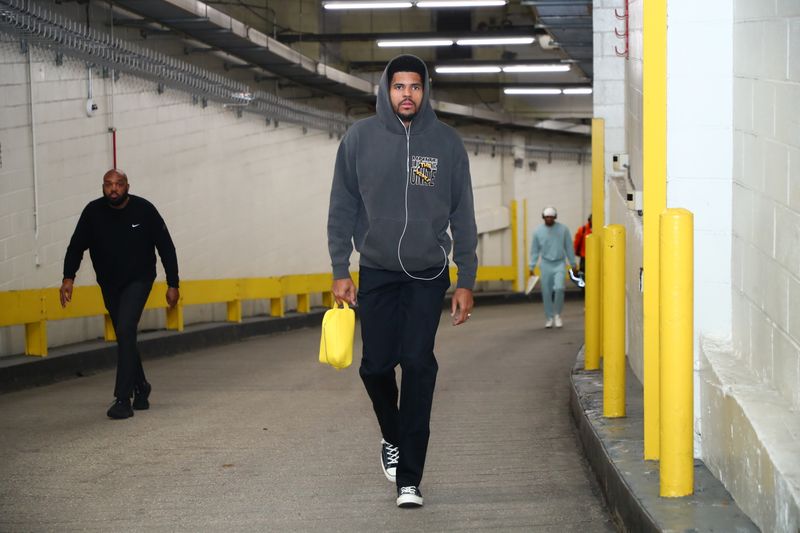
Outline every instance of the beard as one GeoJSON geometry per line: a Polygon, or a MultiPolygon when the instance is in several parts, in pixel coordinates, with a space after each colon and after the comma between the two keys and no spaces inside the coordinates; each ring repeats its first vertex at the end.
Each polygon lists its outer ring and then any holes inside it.
{"type": "Polygon", "coordinates": [[[128,193],[126,192],[118,196],[118,198],[114,199],[106,195],[105,198],[109,205],[113,207],[118,207],[124,203],[128,198],[128,193]]]}
{"type": "Polygon", "coordinates": [[[411,100],[403,100],[396,106],[395,111],[396,115],[402,120],[410,122],[417,116],[418,112],[416,105],[415,106],[414,111],[409,112],[405,112],[401,111],[401,107],[403,103],[410,101],[411,100]]]}
{"type": "Polygon", "coordinates": [[[409,122],[413,121],[417,114],[416,112],[407,113],[403,113],[397,112],[397,116],[401,118],[403,120],[409,122]]]}

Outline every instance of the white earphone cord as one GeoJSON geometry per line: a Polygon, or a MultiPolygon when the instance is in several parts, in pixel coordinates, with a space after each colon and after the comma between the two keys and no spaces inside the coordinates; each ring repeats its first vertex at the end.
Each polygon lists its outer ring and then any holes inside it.
{"type": "Polygon", "coordinates": [[[415,276],[409,273],[405,268],[402,260],[400,251],[402,242],[407,228],[409,216],[408,207],[408,192],[411,173],[410,138],[410,124],[407,128],[398,115],[398,119],[406,132],[407,148],[407,173],[404,198],[405,214],[404,226],[397,247],[397,256],[402,269],[404,273],[413,279],[424,281],[431,281],[439,277],[444,271],[448,264],[448,258],[447,253],[443,246],[439,245],[443,252],[444,256],[444,263],[442,268],[435,276],[428,278],[415,276]]]}

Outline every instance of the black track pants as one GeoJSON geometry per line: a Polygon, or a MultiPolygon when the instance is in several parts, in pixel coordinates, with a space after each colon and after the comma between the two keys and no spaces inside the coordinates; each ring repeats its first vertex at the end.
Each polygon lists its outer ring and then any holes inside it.
{"type": "MultiPolygon", "coordinates": [[[[361,266],[360,270],[358,300],[363,346],[363,355],[359,372],[373,405],[384,440],[399,447],[400,453],[397,475],[397,486],[419,486],[422,477],[430,432],[429,423],[438,365],[433,352],[435,337],[441,315],[444,296],[450,284],[448,268],[432,281],[413,280],[406,273],[373,269],[361,266]],[[397,386],[394,369],[399,364],[402,371],[400,391],[397,386]]],[[[415,277],[433,278],[440,271],[441,267],[412,273],[415,277]]]]}

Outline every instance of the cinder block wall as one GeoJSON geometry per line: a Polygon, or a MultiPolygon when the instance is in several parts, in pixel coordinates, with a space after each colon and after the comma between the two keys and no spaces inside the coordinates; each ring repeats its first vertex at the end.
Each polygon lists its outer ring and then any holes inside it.
{"type": "Polygon", "coordinates": [[[737,4],[734,13],[734,156],[733,223],[734,261],[733,265],[734,349],[761,382],[771,385],[797,410],[800,406],[800,308],[796,304],[800,299],[800,104],[800,3],[787,1],[737,4]]]}
{"type": "Polygon", "coordinates": [[[800,467],[797,460],[800,448],[800,311],[796,305],[800,291],[800,117],[800,4],[790,1],[769,2],[735,2],[733,9],[733,104],[731,314],[732,342],[721,346],[710,339],[704,343],[701,355],[702,381],[703,450],[706,463],[721,478],[742,507],[764,531],[796,532],[800,526],[800,467]]]}
{"type": "MultiPolygon", "coordinates": [[[[800,294],[800,173],[800,129],[800,5],[793,1],[745,2],[710,1],[701,5],[689,0],[678,0],[668,4],[668,207],[686,207],[695,213],[695,284],[696,452],[729,490],[740,506],[763,531],[797,531],[800,521],[800,470],[798,466],[800,373],[800,314],[792,304],[800,294]],[[696,35],[708,36],[703,55],[696,54],[696,35]]],[[[642,1],[630,2],[631,46],[626,72],[626,134],[633,183],[642,185],[642,62],[641,57],[642,1]]],[[[628,354],[635,371],[642,362],[637,351],[641,337],[641,310],[637,276],[628,269],[628,354]]],[[[610,191],[610,218],[628,227],[628,260],[641,261],[641,222],[624,207],[621,195],[610,191]]],[[[629,184],[617,179],[611,187],[622,192],[629,184]]]]}

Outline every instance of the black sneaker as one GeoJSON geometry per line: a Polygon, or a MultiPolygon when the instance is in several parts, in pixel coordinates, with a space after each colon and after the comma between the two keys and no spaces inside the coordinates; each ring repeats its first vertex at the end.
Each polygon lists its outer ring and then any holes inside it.
{"type": "Polygon", "coordinates": [[[423,497],[417,486],[407,486],[405,487],[399,487],[398,489],[397,506],[403,508],[415,508],[423,506],[423,497]]]}
{"type": "Polygon", "coordinates": [[[137,386],[134,390],[134,397],[132,407],[136,410],[145,410],[149,409],[150,405],[148,399],[152,389],[151,385],[146,382],[143,385],[137,386]]]}
{"type": "Polygon", "coordinates": [[[392,482],[396,482],[396,469],[399,459],[399,448],[382,439],[381,444],[381,465],[384,473],[387,479],[392,482]]]}
{"type": "Polygon", "coordinates": [[[131,403],[129,399],[116,399],[107,412],[107,417],[114,419],[125,419],[134,416],[134,413],[131,407],[131,403]]]}

